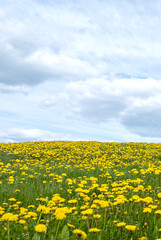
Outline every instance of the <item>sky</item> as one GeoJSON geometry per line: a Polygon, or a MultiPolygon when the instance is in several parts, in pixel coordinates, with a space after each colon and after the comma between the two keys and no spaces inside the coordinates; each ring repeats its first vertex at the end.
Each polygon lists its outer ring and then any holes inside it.
{"type": "Polygon", "coordinates": [[[2,0],[0,4],[0,142],[46,141],[59,140],[79,141],[146,142],[161,142],[161,6],[161,0],[76,0],[2,0]]]}

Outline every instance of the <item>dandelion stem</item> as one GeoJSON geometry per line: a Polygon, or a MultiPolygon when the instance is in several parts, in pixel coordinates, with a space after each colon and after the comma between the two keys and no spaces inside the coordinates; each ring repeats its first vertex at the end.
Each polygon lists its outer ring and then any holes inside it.
{"type": "Polygon", "coordinates": [[[41,212],[38,219],[37,223],[38,225],[41,218],[42,214],[42,212],[41,212]]]}
{"type": "Polygon", "coordinates": [[[104,224],[103,229],[105,229],[106,219],[106,207],[105,209],[104,220],[104,224]]]}
{"type": "Polygon", "coordinates": [[[10,240],[10,227],[9,220],[7,226],[8,224],[7,228],[8,238],[8,240],[10,240]]]}
{"type": "Polygon", "coordinates": [[[58,232],[60,224],[60,222],[59,220],[58,224],[55,237],[55,240],[57,239],[58,232]]]}

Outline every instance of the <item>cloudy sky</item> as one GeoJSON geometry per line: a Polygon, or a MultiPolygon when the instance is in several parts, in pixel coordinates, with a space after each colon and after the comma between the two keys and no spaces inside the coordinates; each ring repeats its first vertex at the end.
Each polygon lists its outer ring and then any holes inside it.
{"type": "Polygon", "coordinates": [[[45,140],[84,140],[107,141],[117,141],[121,142],[130,141],[161,142],[161,6],[161,0],[79,0],[6,0],[0,2],[0,142],[11,142],[45,140]]]}

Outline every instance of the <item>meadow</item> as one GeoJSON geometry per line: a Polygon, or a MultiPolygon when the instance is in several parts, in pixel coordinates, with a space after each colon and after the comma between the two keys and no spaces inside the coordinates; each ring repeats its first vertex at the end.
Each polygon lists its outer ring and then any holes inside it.
{"type": "Polygon", "coordinates": [[[154,240],[161,240],[161,144],[143,143],[123,143],[75,142],[62,141],[44,142],[40,141],[38,142],[10,143],[8,144],[0,143],[0,239],[15,240],[77,240],[81,239],[94,240],[154,240]]]}

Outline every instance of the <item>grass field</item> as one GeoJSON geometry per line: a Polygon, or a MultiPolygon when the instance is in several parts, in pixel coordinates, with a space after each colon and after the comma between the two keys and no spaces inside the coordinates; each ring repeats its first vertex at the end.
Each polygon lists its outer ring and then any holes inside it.
{"type": "Polygon", "coordinates": [[[109,143],[87,142],[58,142],[35,142],[0,144],[0,239],[17,240],[23,239],[42,240],[47,239],[56,240],[72,240],[77,239],[106,240],[147,239],[151,240],[156,239],[161,239],[161,144],[135,143],[109,143]]]}

